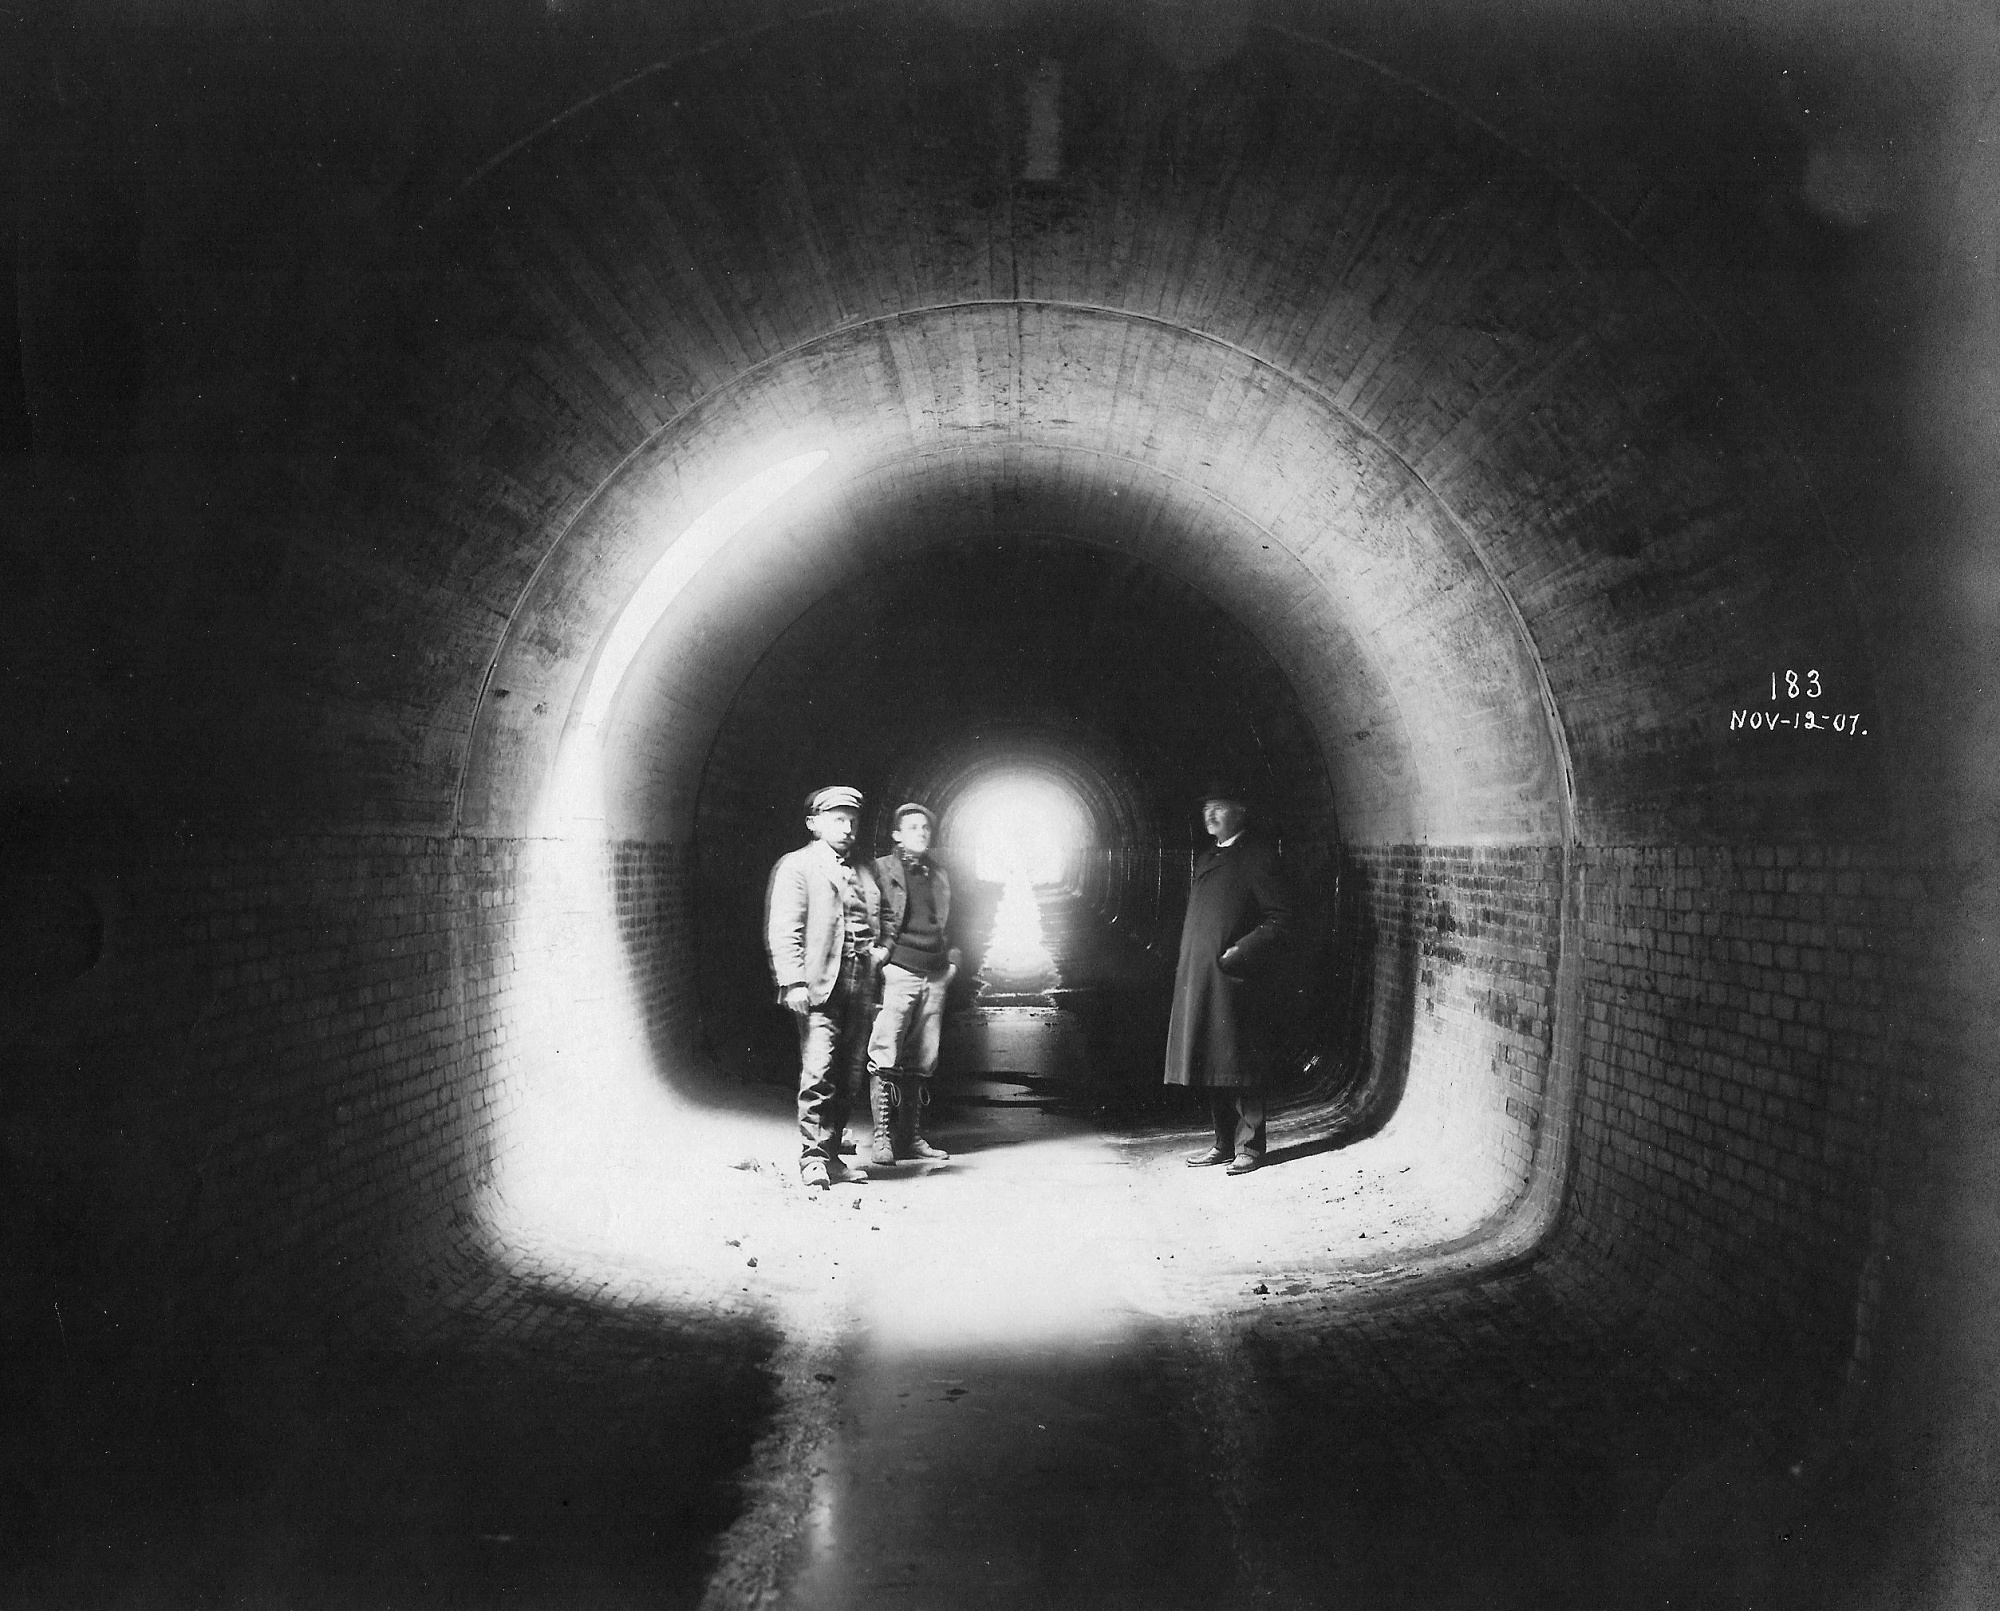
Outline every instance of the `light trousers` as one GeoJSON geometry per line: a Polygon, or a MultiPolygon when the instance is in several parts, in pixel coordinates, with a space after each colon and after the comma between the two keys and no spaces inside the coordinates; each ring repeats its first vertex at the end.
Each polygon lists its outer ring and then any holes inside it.
{"type": "Polygon", "coordinates": [[[929,976],[888,962],[881,971],[881,1000],[866,1053],[870,1073],[899,1072],[927,1078],[934,1074],[938,1060],[943,1006],[951,975],[949,968],[929,976]]]}

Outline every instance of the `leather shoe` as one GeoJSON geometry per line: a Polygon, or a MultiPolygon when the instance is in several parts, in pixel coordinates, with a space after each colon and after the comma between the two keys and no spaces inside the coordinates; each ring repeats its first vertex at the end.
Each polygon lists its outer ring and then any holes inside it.
{"type": "Polygon", "coordinates": [[[825,1162],[817,1157],[804,1162],[801,1167],[801,1185],[808,1189],[827,1189],[830,1183],[829,1171],[825,1162]]]}
{"type": "Polygon", "coordinates": [[[1194,1168],[1207,1167],[1230,1162],[1230,1154],[1212,1147],[1203,1152],[1186,1156],[1185,1161],[1188,1167],[1194,1168]]]}
{"type": "Polygon", "coordinates": [[[1261,1167],[1263,1159],[1240,1154],[1228,1163],[1225,1173],[1232,1176],[1249,1173],[1261,1167]]]}

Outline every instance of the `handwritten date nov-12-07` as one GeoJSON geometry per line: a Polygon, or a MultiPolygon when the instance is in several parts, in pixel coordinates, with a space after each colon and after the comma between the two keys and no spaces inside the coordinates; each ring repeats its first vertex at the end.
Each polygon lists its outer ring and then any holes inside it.
{"type": "Polygon", "coordinates": [[[1801,699],[1817,700],[1826,696],[1820,673],[1815,668],[1802,672],[1791,670],[1770,673],[1769,702],[1781,708],[1768,710],[1745,707],[1730,710],[1729,730],[1824,732],[1851,738],[1867,735],[1859,712],[1823,712],[1810,708],[1784,708],[1801,699]]]}

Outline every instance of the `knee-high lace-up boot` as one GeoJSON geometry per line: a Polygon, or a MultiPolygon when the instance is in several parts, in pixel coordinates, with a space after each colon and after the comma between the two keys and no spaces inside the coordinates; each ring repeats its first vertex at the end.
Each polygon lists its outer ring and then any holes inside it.
{"type": "Polygon", "coordinates": [[[904,1082],[902,1108],[907,1129],[907,1144],[903,1155],[922,1161],[947,1161],[951,1154],[927,1142],[922,1133],[923,1111],[931,1101],[930,1079],[918,1077],[904,1082]]]}
{"type": "Polygon", "coordinates": [[[892,1115],[898,1093],[892,1075],[879,1072],[870,1079],[870,1090],[873,1130],[870,1157],[872,1163],[886,1168],[897,1162],[892,1115]]]}

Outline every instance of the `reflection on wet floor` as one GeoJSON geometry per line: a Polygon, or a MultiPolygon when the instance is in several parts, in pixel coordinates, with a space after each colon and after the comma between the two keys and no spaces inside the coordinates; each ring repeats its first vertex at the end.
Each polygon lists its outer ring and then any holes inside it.
{"type": "MultiPolygon", "coordinates": [[[[967,1110],[950,1132],[964,1159],[907,1184],[883,1182],[863,1216],[883,1234],[871,1235],[852,1300],[856,1330],[839,1366],[841,1423],[819,1460],[805,1557],[784,1603],[804,1609],[874,1605],[1005,1607],[1038,1604],[1121,1606],[1220,1603],[1230,1575],[1225,1518],[1209,1488],[1186,1379],[1192,1368],[1176,1327],[1160,1318],[1165,1291],[1120,1157],[1078,1120],[1006,1103],[1023,1085],[984,1081],[994,1105],[967,1110]],[[880,1213],[890,1191],[915,1213],[880,1213]]],[[[1043,1062],[1074,1028],[1047,1014],[992,1026],[1023,1062],[1043,1062]]]]}
{"type": "MultiPolygon", "coordinates": [[[[946,1167],[888,1170],[853,1195],[868,1231],[841,1261],[851,1330],[836,1367],[839,1420],[816,1460],[809,1524],[782,1603],[800,1610],[890,1603],[911,1606],[1224,1606],[1250,1592],[1237,1560],[1233,1498],[1244,1485],[1212,1423],[1224,1404],[1214,1381],[1211,1312],[1257,1302],[1257,1293],[1307,1291],[1286,1274],[1310,1262],[1323,1288],[1330,1267],[1391,1264],[1399,1214],[1419,1197],[1403,1163],[1390,1165],[1396,1193],[1328,1157],[1241,1181],[1180,1166],[1189,1137],[1170,1127],[1117,1140],[1078,1114],[1075,1093],[1093,1085],[1089,1037],[1078,1013],[1049,1005],[973,1007],[953,1017],[938,1132],[955,1157],[946,1167]],[[1376,1232],[1342,1248],[1297,1246],[1301,1226],[1352,1195],[1354,1222],[1376,1232]]],[[[1437,1219],[1400,1228],[1435,1237],[1437,1219]]]]}

